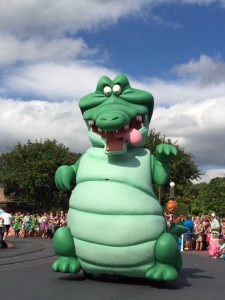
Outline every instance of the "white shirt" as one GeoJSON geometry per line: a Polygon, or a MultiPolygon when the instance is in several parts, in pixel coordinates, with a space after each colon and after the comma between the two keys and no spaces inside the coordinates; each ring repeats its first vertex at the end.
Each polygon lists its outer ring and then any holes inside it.
{"type": "Polygon", "coordinates": [[[1,214],[1,219],[2,217],[4,221],[4,225],[11,225],[12,217],[12,215],[6,212],[5,212],[1,214]]]}
{"type": "Polygon", "coordinates": [[[215,218],[214,217],[211,223],[211,231],[213,232],[214,231],[220,233],[220,229],[215,230],[214,228],[220,228],[220,224],[218,220],[215,218]]]}

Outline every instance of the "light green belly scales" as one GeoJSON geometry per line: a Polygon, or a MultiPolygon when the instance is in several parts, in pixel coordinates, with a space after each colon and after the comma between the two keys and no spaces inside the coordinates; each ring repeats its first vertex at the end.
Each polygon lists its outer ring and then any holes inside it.
{"type": "Polygon", "coordinates": [[[77,185],[72,194],[70,200],[70,207],[68,215],[68,223],[74,240],[76,255],[84,270],[94,272],[116,273],[121,275],[126,274],[126,270],[134,270],[136,274],[144,272],[155,263],[155,257],[154,253],[155,243],[158,238],[165,230],[166,225],[162,214],[162,210],[161,206],[155,197],[151,187],[150,157],[149,151],[145,149],[135,149],[129,150],[125,157],[121,157],[121,161],[114,162],[113,158],[108,158],[100,148],[90,148],[82,157],[77,176],[77,185]]]}

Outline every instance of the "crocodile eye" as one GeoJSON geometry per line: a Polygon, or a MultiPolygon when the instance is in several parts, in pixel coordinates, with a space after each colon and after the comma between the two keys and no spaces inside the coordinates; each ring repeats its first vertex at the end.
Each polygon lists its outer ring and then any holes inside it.
{"type": "Polygon", "coordinates": [[[103,90],[103,91],[106,96],[110,96],[112,94],[112,90],[111,87],[107,86],[105,86],[103,90]]]}
{"type": "Polygon", "coordinates": [[[121,86],[119,84],[115,84],[113,87],[113,93],[116,95],[120,95],[121,93],[121,86]]]}

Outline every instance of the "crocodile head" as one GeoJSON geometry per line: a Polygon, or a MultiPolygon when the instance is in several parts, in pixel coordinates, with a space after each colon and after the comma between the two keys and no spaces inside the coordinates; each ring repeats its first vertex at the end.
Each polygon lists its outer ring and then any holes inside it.
{"type": "Polygon", "coordinates": [[[126,76],[120,74],[113,80],[111,80],[105,76],[101,77],[97,85],[96,91],[82,98],[79,103],[82,114],[88,128],[89,139],[94,147],[103,147],[108,155],[125,153],[128,148],[143,147],[147,136],[149,123],[153,112],[154,100],[152,95],[148,92],[132,88],[126,76]]]}

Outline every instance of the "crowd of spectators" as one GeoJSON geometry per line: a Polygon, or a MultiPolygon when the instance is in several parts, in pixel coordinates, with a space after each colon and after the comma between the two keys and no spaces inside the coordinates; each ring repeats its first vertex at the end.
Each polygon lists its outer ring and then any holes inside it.
{"type": "MultiPolygon", "coordinates": [[[[210,258],[223,258],[225,261],[225,217],[221,218],[217,217],[215,213],[211,213],[210,215],[202,215],[201,217],[181,216],[176,218],[171,214],[165,215],[168,227],[170,227],[171,222],[182,222],[187,229],[187,232],[181,237],[182,241],[182,250],[187,251],[195,250],[198,251],[207,251],[210,258]]],[[[16,212],[12,215],[9,210],[0,208],[0,230],[1,238],[4,242],[9,235],[16,238],[20,237],[25,238],[32,237],[49,238],[53,238],[54,234],[59,227],[67,226],[66,217],[67,219],[67,214],[62,211],[54,213],[52,212],[44,212],[41,214],[35,214],[16,212]]]]}
{"type": "Polygon", "coordinates": [[[173,215],[166,215],[167,223],[169,228],[172,221],[177,222],[181,221],[186,228],[187,228],[187,232],[182,236],[182,250],[187,251],[195,250],[196,251],[208,251],[208,256],[215,259],[220,258],[225,260],[225,217],[221,218],[217,217],[215,213],[211,213],[210,215],[204,215],[195,217],[189,216],[181,216],[173,219],[173,215]]]}
{"type": "Polygon", "coordinates": [[[10,211],[6,209],[4,210],[0,208],[0,228],[2,228],[2,238],[5,242],[7,236],[11,236],[16,238],[20,237],[25,238],[32,237],[49,238],[53,238],[54,234],[58,228],[67,225],[66,220],[67,214],[62,211],[54,213],[50,211],[51,212],[44,212],[41,214],[34,213],[33,215],[28,212],[24,213],[18,211],[13,214],[10,213],[10,211]]]}

